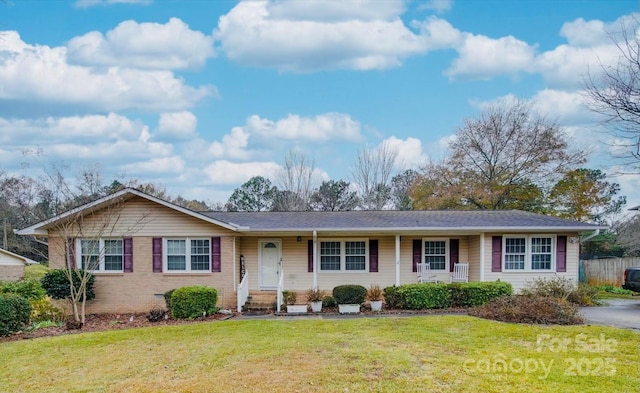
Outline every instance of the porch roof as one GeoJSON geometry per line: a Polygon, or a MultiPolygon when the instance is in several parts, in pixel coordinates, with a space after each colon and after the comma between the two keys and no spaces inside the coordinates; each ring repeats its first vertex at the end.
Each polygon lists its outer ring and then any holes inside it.
{"type": "Polygon", "coordinates": [[[227,223],[233,226],[240,227],[247,232],[325,231],[352,231],[356,232],[373,231],[389,231],[397,232],[435,230],[445,231],[456,230],[479,231],[503,231],[507,230],[520,231],[590,231],[607,227],[516,210],[504,210],[502,211],[354,211],[320,212],[206,212],[202,213],[213,219],[227,223]]]}

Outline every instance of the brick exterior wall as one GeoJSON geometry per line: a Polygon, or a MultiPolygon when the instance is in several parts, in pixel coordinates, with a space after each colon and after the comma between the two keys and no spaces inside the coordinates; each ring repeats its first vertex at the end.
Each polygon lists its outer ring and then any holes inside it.
{"type": "Polygon", "coordinates": [[[25,269],[25,265],[0,265],[0,281],[16,281],[20,280],[24,277],[25,269]]]}

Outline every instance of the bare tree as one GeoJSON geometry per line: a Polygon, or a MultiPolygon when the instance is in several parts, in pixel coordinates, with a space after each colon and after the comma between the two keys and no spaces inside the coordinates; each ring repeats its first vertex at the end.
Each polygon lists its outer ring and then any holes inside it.
{"type": "Polygon", "coordinates": [[[628,219],[619,221],[612,226],[616,234],[616,243],[624,248],[626,254],[633,256],[640,256],[640,214],[637,214],[628,219]]]}
{"type": "Polygon", "coordinates": [[[391,196],[391,180],[398,155],[398,151],[387,143],[383,143],[374,149],[366,148],[359,150],[356,158],[356,162],[352,172],[353,180],[361,196],[363,210],[381,210],[388,206],[391,196]]]}
{"type": "Polygon", "coordinates": [[[279,191],[276,196],[276,205],[275,209],[283,211],[303,211],[310,210],[311,197],[319,182],[319,177],[315,169],[315,162],[303,153],[296,150],[290,150],[286,156],[281,170],[277,176],[278,187],[279,191]]]}
{"type": "Polygon", "coordinates": [[[610,65],[601,63],[599,73],[594,75],[589,73],[584,82],[587,105],[591,110],[604,116],[605,124],[610,132],[617,140],[614,151],[615,157],[621,160],[623,165],[630,167],[634,171],[640,171],[640,28],[640,22],[635,18],[631,18],[627,25],[623,24],[619,35],[611,34],[611,38],[617,47],[619,54],[617,63],[610,65]]]}

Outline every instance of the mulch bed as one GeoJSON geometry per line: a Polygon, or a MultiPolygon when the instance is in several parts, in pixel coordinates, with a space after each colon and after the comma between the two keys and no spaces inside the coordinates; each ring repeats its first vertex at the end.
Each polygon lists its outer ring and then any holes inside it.
{"type": "Polygon", "coordinates": [[[207,322],[227,319],[233,317],[233,315],[216,314],[203,318],[199,318],[192,320],[181,320],[167,319],[156,322],[150,322],[147,318],[147,313],[139,314],[105,314],[87,315],[85,325],[80,329],[67,329],[64,325],[61,327],[56,326],[38,329],[34,331],[27,331],[19,332],[7,337],[0,337],[0,343],[10,341],[62,335],[101,331],[136,328],[158,326],[164,326],[190,324],[202,322],[207,322]]]}

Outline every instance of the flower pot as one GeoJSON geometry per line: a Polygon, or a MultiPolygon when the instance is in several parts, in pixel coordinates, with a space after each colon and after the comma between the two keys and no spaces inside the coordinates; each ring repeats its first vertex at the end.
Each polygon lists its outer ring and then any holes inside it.
{"type": "Polygon", "coordinates": [[[360,305],[358,304],[339,304],[339,313],[342,314],[356,314],[360,312],[360,305]]]}
{"type": "Polygon", "coordinates": [[[307,313],[307,305],[287,305],[287,313],[307,313]]]}
{"type": "Polygon", "coordinates": [[[321,312],[322,310],[322,301],[315,301],[310,303],[311,305],[312,312],[321,312]]]}
{"type": "Polygon", "coordinates": [[[371,310],[374,311],[381,311],[382,307],[382,301],[380,300],[374,300],[370,301],[371,310]]]}

